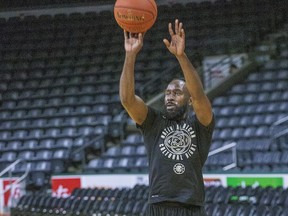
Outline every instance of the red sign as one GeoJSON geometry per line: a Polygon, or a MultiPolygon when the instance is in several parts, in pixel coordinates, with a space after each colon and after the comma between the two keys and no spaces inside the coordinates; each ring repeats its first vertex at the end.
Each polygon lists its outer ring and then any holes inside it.
{"type": "Polygon", "coordinates": [[[204,178],[204,184],[206,187],[213,186],[221,186],[222,184],[221,179],[217,178],[204,178]]]}
{"type": "Polygon", "coordinates": [[[21,194],[20,184],[16,184],[12,186],[11,185],[14,181],[15,183],[15,179],[10,179],[12,180],[6,179],[8,180],[3,180],[3,190],[7,192],[4,193],[4,206],[8,206],[9,205],[9,201],[11,198],[15,200],[18,200],[20,198],[21,194]]]}
{"type": "Polygon", "coordinates": [[[80,177],[78,178],[61,178],[53,179],[52,177],[52,196],[57,197],[68,197],[72,192],[75,188],[80,188],[81,186],[81,181],[80,177]]]}

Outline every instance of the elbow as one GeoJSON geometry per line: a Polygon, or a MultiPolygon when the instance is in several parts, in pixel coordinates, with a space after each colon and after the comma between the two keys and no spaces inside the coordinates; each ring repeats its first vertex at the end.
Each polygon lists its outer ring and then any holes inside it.
{"type": "Polygon", "coordinates": [[[127,99],[128,98],[124,98],[120,97],[121,104],[125,107],[126,107],[129,102],[127,99]]]}
{"type": "Polygon", "coordinates": [[[120,99],[121,103],[124,107],[128,107],[129,105],[133,103],[133,97],[129,97],[125,95],[125,96],[120,94],[120,99]]]}

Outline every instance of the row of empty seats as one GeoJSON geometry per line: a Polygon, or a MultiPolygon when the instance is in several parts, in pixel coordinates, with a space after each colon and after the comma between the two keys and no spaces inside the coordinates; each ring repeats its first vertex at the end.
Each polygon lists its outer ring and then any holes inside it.
{"type": "MultiPolygon", "coordinates": [[[[52,148],[59,151],[64,148],[80,148],[88,143],[84,137],[100,135],[111,136],[113,141],[114,135],[119,138],[124,123],[121,119],[113,122],[114,118],[123,111],[118,96],[118,82],[124,59],[123,36],[113,17],[112,11],[107,11],[98,12],[78,13],[50,15],[15,17],[7,19],[0,19],[0,25],[3,32],[0,36],[0,76],[0,89],[2,97],[0,112],[0,141],[2,148],[0,154],[2,162],[12,158],[16,159],[22,157],[21,151],[27,151],[26,144],[37,147],[33,150],[36,159],[42,144],[47,142],[47,148],[52,148]]],[[[256,41],[257,35],[269,32],[270,22],[262,22],[263,18],[243,16],[273,12],[268,9],[271,2],[265,1],[260,8],[255,7],[257,0],[252,4],[246,5],[236,1],[226,1],[214,3],[194,3],[167,5],[159,6],[159,12],[157,21],[145,38],[145,44],[136,64],[136,87],[145,99],[145,92],[141,88],[143,84],[162,73],[165,69],[174,67],[176,61],[163,44],[161,39],[170,36],[166,25],[179,15],[187,30],[187,49],[192,57],[202,50],[197,61],[201,61],[201,55],[222,53],[230,48],[243,52],[256,41]],[[193,8],[199,12],[190,14],[193,8]],[[222,19],[229,14],[231,19],[222,19]],[[223,13],[217,12],[223,9],[223,13]]],[[[141,157],[119,157],[109,155],[112,150],[108,150],[103,156],[90,161],[84,169],[90,172],[96,172],[100,170],[108,171],[127,170],[128,165],[135,165],[130,171],[147,171],[147,162],[142,141],[137,139],[137,149],[131,147],[128,151],[141,157]]],[[[282,88],[286,84],[285,80],[272,85],[267,84],[266,90],[276,87],[278,92],[273,98],[280,103],[286,95],[282,88]]],[[[215,136],[216,140],[225,142],[233,137],[225,137],[232,132],[223,128],[216,128],[215,136]]],[[[259,129],[251,128],[248,134],[256,133],[256,139],[267,132],[268,123],[259,129]]],[[[39,162],[49,170],[45,175],[54,173],[56,169],[46,159],[39,162]]],[[[219,104],[215,108],[215,116],[226,115],[227,108],[219,104]]],[[[150,93],[162,91],[163,83],[158,83],[149,89],[150,93]]],[[[239,97],[239,103],[246,96],[239,96],[229,110],[232,114],[239,97]]],[[[280,117],[279,110],[286,107],[282,105],[273,112],[275,119],[280,117]]],[[[97,149],[104,145],[103,140],[91,144],[97,149]]],[[[244,130],[234,128],[233,138],[241,134],[244,130]]],[[[279,72],[278,79],[283,78],[283,72],[279,72]]],[[[282,18],[277,17],[276,22],[281,22],[282,18]]],[[[265,16],[268,21],[273,17],[265,16]]],[[[269,105],[268,101],[260,105],[269,105]]],[[[31,166],[35,165],[33,160],[31,166]]]]}
{"type": "MultiPolygon", "coordinates": [[[[270,126],[275,122],[280,119],[285,115],[283,114],[266,114],[263,113],[259,114],[249,114],[230,117],[222,117],[218,119],[217,120],[216,124],[217,128],[226,128],[224,127],[232,128],[242,126],[247,127],[252,126],[256,126],[265,125],[270,126]]],[[[285,111],[284,108],[283,111],[285,111]]]]}
{"type": "MultiPolygon", "coordinates": [[[[64,0],[60,2],[52,0],[44,0],[39,2],[39,1],[32,0],[14,1],[15,0],[9,1],[10,0],[6,1],[4,0],[1,2],[3,8],[16,8],[39,7],[44,6],[48,7],[55,6],[64,6],[76,4],[90,3],[90,4],[95,2],[92,0],[64,0]]],[[[99,1],[99,4],[106,4],[110,1],[106,1],[99,1]]]]}
{"type": "MultiPolygon", "coordinates": [[[[57,197],[52,197],[48,195],[28,195],[22,196],[16,207],[12,209],[12,216],[43,215],[79,215],[83,216],[96,215],[140,216],[143,215],[147,207],[148,191],[148,187],[144,185],[137,185],[132,188],[77,188],[73,190],[71,195],[65,198],[57,197]]],[[[206,188],[206,211],[209,216],[219,215],[228,216],[236,216],[241,215],[246,216],[250,215],[261,216],[268,215],[285,216],[288,210],[287,189],[282,188],[262,187],[235,187],[211,186],[206,188]]]]}
{"type": "MultiPolygon", "coordinates": [[[[261,87],[255,91],[254,89],[253,93],[246,93],[237,94],[229,95],[226,97],[220,97],[215,101],[214,105],[235,104],[240,104],[238,103],[245,104],[253,104],[272,102],[278,102],[287,100],[288,96],[288,93],[284,91],[288,89],[287,88],[285,89],[283,88],[279,90],[275,87],[271,86],[269,90],[268,89],[266,93],[264,89],[264,91],[261,91],[261,87]]],[[[284,85],[285,87],[288,86],[288,82],[287,81],[284,85]]],[[[264,82],[263,85],[259,84],[259,86],[265,86],[264,82]]]]}
{"type": "MultiPolygon", "coordinates": [[[[70,106],[66,104],[61,106],[59,101],[59,106],[56,104],[45,107],[41,106],[35,107],[28,107],[17,109],[11,109],[13,110],[6,109],[1,112],[0,120],[21,120],[26,119],[47,118],[66,117],[64,116],[76,117],[80,116],[97,115],[101,116],[102,115],[107,115],[112,113],[113,109],[113,107],[111,107],[107,104],[99,105],[88,106],[90,105],[78,105],[78,106],[75,104],[70,106]]],[[[120,109],[119,106],[121,105],[117,104],[116,103],[115,108],[116,109],[120,109]]]]}
{"type": "Polygon", "coordinates": [[[93,124],[91,125],[85,126],[79,126],[79,128],[71,127],[62,128],[60,127],[52,128],[48,127],[47,129],[41,128],[43,129],[32,129],[28,130],[22,129],[13,131],[9,130],[7,130],[0,132],[1,142],[9,144],[10,142],[8,141],[13,141],[12,143],[14,143],[14,141],[22,142],[20,141],[39,139],[58,138],[78,137],[82,135],[101,134],[106,132],[105,130],[105,126],[101,125],[101,124],[93,126],[93,124]]]}

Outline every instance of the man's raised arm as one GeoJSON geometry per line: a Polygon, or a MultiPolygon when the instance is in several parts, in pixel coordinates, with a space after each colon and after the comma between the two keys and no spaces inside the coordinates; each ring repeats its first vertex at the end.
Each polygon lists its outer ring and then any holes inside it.
{"type": "Polygon", "coordinates": [[[185,53],[185,33],[183,28],[183,24],[176,19],[175,22],[175,30],[173,31],[171,22],[168,27],[169,33],[171,37],[170,43],[166,38],[163,41],[170,52],[175,55],[178,61],[183,72],[184,78],[185,78],[186,86],[190,94],[191,98],[191,102],[196,115],[199,121],[205,126],[209,125],[211,123],[213,115],[212,110],[211,104],[208,98],[205,93],[199,76],[196,70],[193,66],[191,62],[185,53]]]}
{"type": "Polygon", "coordinates": [[[137,124],[141,125],[146,118],[148,112],[148,108],[142,99],[135,94],[135,75],[134,77],[136,57],[138,53],[141,49],[143,45],[143,33],[136,34],[132,34],[125,31],[124,30],[125,49],[126,53],[125,54],[125,59],[123,68],[120,79],[119,89],[120,99],[123,106],[130,116],[137,124]]]}

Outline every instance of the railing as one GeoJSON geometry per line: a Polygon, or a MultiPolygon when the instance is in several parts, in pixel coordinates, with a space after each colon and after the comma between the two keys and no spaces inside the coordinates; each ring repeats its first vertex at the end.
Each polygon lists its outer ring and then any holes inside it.
{"type": "Polygon", "coordinates": [[[236,142],[232,142],[232,143],[226,145],[222,147],[216,149],[209,152],[208,157],[215,155],[221,152],[226,151],[229,149],[232,149],[232,156],[233,162],[230,164],[223,167],[223,170],[226,171],[235,167],[237,167],[237,153],[236,144],[237,146],[236,142]]]}
{"type": "MultiPolygon", "coordinates": [[[[9,175],[9,177],[11,180],[12,176],[11,170],[18,164],[22,162],[26,162],[25,160],[21,159],[17,159],[16,161],[11,164],[2,171],[0,173],[0,177],[1,177],[7,173],[8,171],[9,175]]],[[[13,184],[16,184],[20,182],[26,178],[30,171],[30,169],[28,166],[27,169],[26,168],[25,173],[14,181],[13,184]]],[[[5,189],[3,193],[6,193],[9,189],[9,187],[6,191],[5,189]]]]}
{"type": "MultiPolygon", "coordinates": [[[[3,170],[0,173],[0,177],[4,176],[7,172],[9,175],[9,181],[10,179],[9,186],[5,189],[4,189],[0,195],[1,198],[6,192],[10,191],[9,190],[13,191],[13,187],[24,180],[28,175],[30,171],[30,169],[28,166],[24,173],[20,177],[16,178],[16,180],[12,182],[12,172],[11,172],[14,167],[18,164],[26,161],[22,159],[17,159],[16,161],[11,164],[3,170]]],[[[13,203],[13,198],[12,201],[11,205],[13,206],[16,203],[13,203]]],[[[0,208],[0,212],[2,211],[0,208]]]]}
{"type": "Polygon", "coordinates": [[[272,139],[276,139],[287,134],[288,134],[288,116],[287,116],[285,117],[284,117],[280,119],[271,125],[270,130],[270,136],[272,139]]]}
{"type": "Polygon", "coordinates": [[[205,87],[205,89],[209,89],[213,88],[216,84],[220,82],[220,80],[224,80],[224,78],[237,71],[243,66],[246,60],[244,56],[238,56],[228,55],[226,56],[225,56],[221,59],[213,64],[209,65],[206,68],[204,64],[203,73],[204,78],[203,80],[203,84],[205,87]],[[215,78],[217,80],[212,80],[215,78]],[[221,76],[219,77],[216,76],[221,76]]]}
{"type": "Polygon", "coordinates": [[[270,127],[270,140],[271,144],[276,145],[280,145],[280,146],[284,145],[287,146],[288,144],[288,116],[286,116],[273,123],[270,127]]]}
{"type": "MultiPolygon", "coordinates": [[[[84,149],[90,146],[94,143],[101,140],[105,137],[105,134],[100,134],[102,135],[95,135],[96,137],[87,141],[85,144],[71,152],[71,156],[74,157],[72,156],[78,153],[82,153],[81,152],[84,154],[84,149]]],[[[86,164],[86,160],[85,156],[83,156],[82,159],[82,166],[83,168],[86,164]]],[[[88,134],[90,135],[86,135],[82,136],[83,139],[87,139],[87,137],[90,137],[95,134],[88,134]]],[[[104,151],[105,146],[103,145],[102,144],[101,149],[102,154],[105,150],[104,151]]]]}

